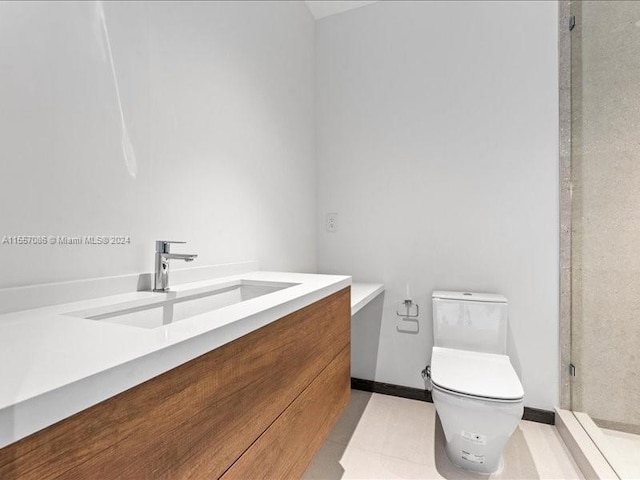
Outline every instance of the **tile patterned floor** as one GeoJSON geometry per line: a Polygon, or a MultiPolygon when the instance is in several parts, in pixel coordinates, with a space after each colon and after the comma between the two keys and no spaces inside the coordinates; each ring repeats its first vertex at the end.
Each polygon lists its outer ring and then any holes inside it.
{"type": "Polygon", "coordinates": [[[436,415],[433,404],[389,396],[352,390],[351,401],[306,471],[304,478],[308,480],[357,479],[515,479],[579,479],[583,477],[554,427],[523,420],[505,448],[505,467],[500,473],[491,476],[475,475],[453,466],[447,458],[444,449],[444,435],[436,415]]]}

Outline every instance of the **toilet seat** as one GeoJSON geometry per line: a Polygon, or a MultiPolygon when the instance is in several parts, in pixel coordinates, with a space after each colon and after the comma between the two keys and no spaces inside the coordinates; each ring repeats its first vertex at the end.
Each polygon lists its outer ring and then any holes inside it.
{"type": "Polygon", "coordinates": [[[492,404],[515,404],[522,403],[523,399],[499,399],[474,395],[447,389],[440,386],[432,383],[432,389],[441,392],[445,394],[466,398],[470,400],[483,401],[492,404]]]}
{"type": "Polygon", "coordinates": [[[440,347],[433,347],[431,365],[431,380],[434,387],[443,392],[479,399],[500,402],[518,402],[523,399],[524,393],[521,383],[511,364],[508,356],[504,355],[477,352],[440,347]]]}

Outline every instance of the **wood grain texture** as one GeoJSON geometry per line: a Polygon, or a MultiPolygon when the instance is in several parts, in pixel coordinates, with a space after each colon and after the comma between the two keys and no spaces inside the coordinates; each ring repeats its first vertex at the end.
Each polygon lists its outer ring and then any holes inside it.
{"type": "Polygon", "coordinates": [[[340,352],[349,344],[350,312],[350,287],[319,301],[249,334],[0,450],[0,478],[4,480],[25,479],[190,479],[217,478],[228,469],[340,352]]]}
{"type": "Polygon", "coordinates": [[[281,480],[301,478],[309,463],[324,440],[347,403],[350,395],[350,348],[346,347],[314,381],[231,467],[223,476],[222,480],[268,480],[277,479],[281,480]]]}

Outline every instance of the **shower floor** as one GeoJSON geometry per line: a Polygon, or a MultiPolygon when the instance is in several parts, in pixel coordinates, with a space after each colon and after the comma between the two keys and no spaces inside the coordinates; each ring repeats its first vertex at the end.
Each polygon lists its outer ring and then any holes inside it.
{"type": "Polygon", "coordinates": [[[602,428],[601,430],[605,435],[607,439],[617,454],[617,460],[616,469],[623,473],[625,478],[636,479],[640,479],[640,435],[602,428]]]}

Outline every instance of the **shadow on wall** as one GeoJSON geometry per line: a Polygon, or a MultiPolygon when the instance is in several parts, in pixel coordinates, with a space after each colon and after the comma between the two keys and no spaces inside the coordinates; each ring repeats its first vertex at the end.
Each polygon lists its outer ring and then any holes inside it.
{"type": "Polygon", "coordinates": [[[512,365],[518,377],[522,384],[522,369],[517,347],[516,343],[511,326],[511,322],[509,319],[508,323],[507,334],[507,352],[506,352],[510,359],[512,365]]]}
{"type": "Polygon", "coordinates": [[[445,450],[446,440],[439,416],[436,415],[436,419],[434,431],[434,446],[435,464],[439,475],[448,480],[485,480],[492,478],[514,479],[519,478],[532,480],[539,479],[536,466],[522,430],[518,427],[506,445],[503,454],[503,458],[510,459],[504,463],[501,471],[490,476],[473,473],[454,466],[448,458],[445,450]]]}
{"type": "Polygon", "coordinates": [[[354,315],[351,320],[351,377],[360,379],[371,380],[375,380],[378,360],[378,355],[385,293],[383,292],[354,315]]]}

